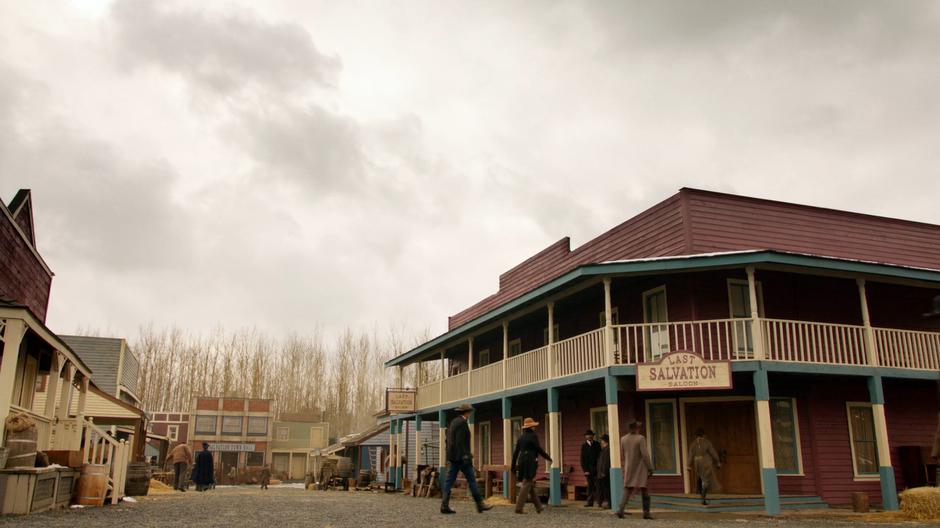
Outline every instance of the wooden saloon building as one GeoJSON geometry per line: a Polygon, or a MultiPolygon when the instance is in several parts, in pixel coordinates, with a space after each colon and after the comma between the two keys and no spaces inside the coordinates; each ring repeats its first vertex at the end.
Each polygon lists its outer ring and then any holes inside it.
{"type": "MultiPolygon", "coordinates": [[[[555,463],[540,470],[549,487],[552,504],[561,501],[563,481],[570,487],[585,485],[578,458],[585,428],[619,438],[631,420],[642,421],[655,468],[649,487],[656,503],[682,505],[683,495],[695,492],[695,476],[688,470],[687,447],[697,428],[703,428],[724,461],[718,475],[723,493],[747,499],[752,507],[774,514],[785,508],[847,504],[858,491],[890,510],[898,507],[897,490],[924,484],[930,444],[937,425],[937,382],[940,365],[940,317],[931,317],[932,302],[940,293],[940,226],[686,188],[572,251],[566,237],[499,276],[499,292],[449,318],[449,331],[389,361],[386,366],[398,370],[421,362],[441,375],[418,382],[415,413],[390,417],[393,433],[406,421],[439,421],[441,442],[451,409],[465,402],[475,406],[471,429],[476,463],[507,464],[523,417],[531,416],[543,423],[537,431],[555,463]]],[[[620,443],[611,441],[613,504],[621,494],[620,443]]]]}

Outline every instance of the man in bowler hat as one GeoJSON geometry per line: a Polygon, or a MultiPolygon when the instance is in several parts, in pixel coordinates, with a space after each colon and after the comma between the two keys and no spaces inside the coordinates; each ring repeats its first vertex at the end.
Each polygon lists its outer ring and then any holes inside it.
{"type": "Polygon", "coordinates": [[[469,418],[473,411],[473,407],[468,404],[464,404],[454,410],[459,414],[449,424],[446,435],[446,453],[450,466],[449,472],[442,493],[442,501],[440,510],[442,514],[452,514],[456,513],[449,505],[452,489],[459,473],[463,473],[468,483],[472,495],[476,504],[477,511],[481,513],[493,508],[485,503],[477,485],[470,445],[470,432],[468,424],[469,418]]]}
{"type": "Polygon", "coordinates": [[[596,492],[597,464],[601,449],[600,445],[595,439],[595,434],[593,430],[589,429],[584,432],[585,441],[581,444],[580,461],[581,467],[585,475],[587,482],[587,495],[586,507],[592,507],[595,499],[596,492]]]}

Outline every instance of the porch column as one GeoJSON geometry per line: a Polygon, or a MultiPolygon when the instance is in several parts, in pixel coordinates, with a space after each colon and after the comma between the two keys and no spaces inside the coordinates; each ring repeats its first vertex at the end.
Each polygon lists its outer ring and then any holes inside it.
{"type": "Polygon", "coordinates": [[[769,402],[769,384],[767,370],[755,370],[753,376],[755,393],[757,416],[758,447],[761,464],[761,472],[764,494],[765,510],[768,515],[777,515],[781,512],[778,479],[775,464],[769,402]]]}
{"type": "Polygon", "coordinates": [[[607,362],[608,365],[614,365],[616,362],[616,352],[613,339],[612,316],[611,285],[611,280],[608,276],[603,279],[604,293],[605,321],[605,342],[607,362]]]}
{"type": "Polygon", "coordinates": [[[759,317],[759,309],[754,266],[747,266],[746,271],[748,283],[749,295],[749,302],[751,310],[751,319],[754,354],[754,359],[759,360],[765,359],[765,355],[763,343],[763,334],[759,317]]]}
{"type": "Polygon", "coordinates": [[[414,459],[411,463],[410,467],[414,468],[415,474],[415,478],[412,485],[414,486],[420,479],[420,475],[417,470],[420,458],[422,442],[421,441],[422,419],[420,415],[416,415],[415,419],[414,450],[414,459]]]}
{"type": "MultiPolygon", "coordinates": [[[[548,436],[549,452],[552,460],[549,477],[550,477],[550,487],[549,504],[556,506],[561,504],[561,471],[560,467],[561,449],[561,442],[559,426],[560,411],[559,406],[559,388],[548,388],[547,394],[548,400],[549,422],[548,436]]],[[[551,330],[549,332],[551,336],[551,330]]]]}
{"type": "Polygon", "coordinates": [[[549,379],[553,379],[556,375],[556,364],[554,350],[554,334],[553,330],[554,324],[554,303],[550,302],[547,306],[548,314],[548,329],[547,333],[548,351],[548,367],[549,379]]]}
{"type": "Polygon", "coordinates": [[[868,385],[870,398],[872,405],[872,410],[876,441],[883,506],[884,510],[895,510],[899,508],[894,470],[892,465],[884,405],[884,397],[881,377],[876,375],[868,377],[868,385]]]}
{"type": "Polygon", "coordinates": [[[68,362],[65,366],[66,371],[62,386],[58,408],[56,412],[57,421],[68,419],[70,411],[71,397],[74,387],[74,379],[77,368],[72,364],[68,362]]]}
{"type": "Polygon", "coordinates": [[[443,385],[444,380],[446,377],[446,369],[445,350],[442,349],[440,354],[441,370],[439,384],[439,404],[443,404],[444,400],[443,385]]]}
{"type": "Polygon", "coordinates": [[[472,412],[468,420],[468,426],[470,434],[470,439],[471,455],[475,461],[477,453],[477,449],[475,440],[476,434],[476,412],[472,412]]]}
{"type": "MultiPolygon", "coordinates": [[[[468,360],[467,383],[467,398],[473,396],[472,385],[472,371],[474,367],[474,340],[472,336],[468,340],[468,360]]],[[[471,429],[471,440],[472,438],[472,427],[471,429]]]]}
{"type": "Polygon", "coordinates": [[[396,483],[396,475],[397,471],[396,462],[397,457],[396,454],[396,423],[394,419],[390,419],[389,424],[389,446],[388,481],[392,483],[396,483]]]}
{"type": "Polygon", "coordinates": [[[508,335],[509,325],[508,321],[503,321],[502,325],[503,349],[502,386],[504,390],[507,388],[507,367],[509,355],[509,337],[508,335]]]}
{"type": "Polygon", "coordinates": [[[623,480],[622,459],[620,439],[619,420],[618,387],[616,377],[609,374],[604,378],[607,409],[608,433],[610,440],[609,446],[611,467],[609,475],[610,483],[610,507],[613,512],[618,508],[623,492],[623,480]]]}
{"type": "Polygon", "coordinates": [[[446,477],[447,464],[446,449],[446,432],[447,428],[446,413],[444,410],[439,410],[438,415],[439,433],[438,464],[440,485],[440,489],[443,490],[446,477]]]}
{"type": "Polygon", "coordinates": [[[54,350],[53,359],[50,368],[46,390],[46,400],[43,415],[49,418],[54,418],[59,386],[59,380],[61,376],[62,369],[65,367],[66,361],[58,350],[54,350]]]}
{"type": "Polygon", "coordinates": [[[13,401],[15,380],[22,341],[26,330],[25,321],[18,319],[6,319],[3,331],[3,347],[2,364],[0,364],[0,409],[0,439],[4,438],[5,430],[5,419],[9,413],[13,401]]]}
{"type": "Polygon", "coordinates": [[[872,325],[871,326],[869,307],[867,298],[866,279],[857,279],[860,302],[861,312],[865,334],[865,342],[868,355],[868,363],[876,368],[879,364],[878,353],[872,325]]]}
{"type": "MultiPolygon", "coordinates": [[[[503,397],[501,401],[503,432],[503,465],[511,468],[513,448],[512,442],[511,405],[511,398],[503,397]]],[[[504,471],[503,478],[503,493],[506,498],[510,498],[510,471],[504,471]]]]}
{"type": "Polygon", "coordinates": [[[84,411],[86,406],[87,396],[90,380],[86,376],[82,375],[82,379],[80,383],[79,392],[79,396],[76,415],[81,420],[84,416],[84,411]]]}
{"type": "Polygon", "coordinates": [[[397,468],[396,475],[396,489],[399,490],[403,488],[404,470],[403,457],[407,458],[402,452],[407,449],[405,440],[406,440],[404,431],[405,421],[401,419],[397,421],[396,450],[396,464],[397,468]]]}

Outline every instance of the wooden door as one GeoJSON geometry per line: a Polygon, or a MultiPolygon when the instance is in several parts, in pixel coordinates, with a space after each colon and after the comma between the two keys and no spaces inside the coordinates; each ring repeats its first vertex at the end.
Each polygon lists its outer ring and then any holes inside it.
{"type": "MultiPolygon", "coordinates": [[[[722,467],[717,472],[718,481],[721,485],[721,493],[732,494],[761,494],[760,472],[754,404],[754,401],[718,401],[716,402],[686,402],[685,407],[687,439],[687,445],[691,445],[697,430],[702,428],[722,460],[722,467]]],[[[697,476],[693,470],[690,475],[691,492],[696,493],[697,476]]],[[[683,457],[686,467],[688,464],[688,452],[683,457]]]]}
{"type": "Polygon", "coordinates": [[[305,474],[305,459],[307,455],[304,453],[294,453],[290,455],[290,474],[289,478],[294,480],[303,479],[305,474]]]}

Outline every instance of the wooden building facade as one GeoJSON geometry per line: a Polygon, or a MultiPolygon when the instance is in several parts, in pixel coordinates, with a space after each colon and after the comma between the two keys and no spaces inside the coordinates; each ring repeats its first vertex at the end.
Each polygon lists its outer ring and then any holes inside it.
{"type": "MultiPolygon", "coordinates": [[[[687,446],[697,428],[703,427],[725,461],[718,475],[726,494],[759,497],[767,513],[808,505],[849,503],[853,492],[864,491],[887,509],[897,508],[897,489],[924,484],[928,460],[922,454],[937,427],[937,381],[940,368],[940,318],[930,313],[940,290],[940,226],[684,188],[675,195],[572,251],[565,238],[500,276],[498,292],[450,318],[448,332],[386,363],[396,371],[419,364],[437,375],[418,381],[416,414],[391,417],[393,435],[408,421],[439,421],[441,441],[450,410],[463,402],[475,405],[472,432],[477,465],[506,463],[523,418],[529,415],[544,423],[538,432],[555,462],[542,468],[554,503],[561,501],[562,485],[585,485],[577,456],[586,427],[618,438],[633,419],[643,422],[655,469],[650,491],[665,496],[694,492],[694,474],[688,471],[687,446]],[[715,385],[679,359],[726,373],[726,380],[715,385]]],[[[619,443],[612,442],[612,497],[621,494],[619,443]]]]}

